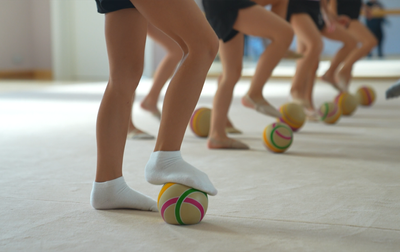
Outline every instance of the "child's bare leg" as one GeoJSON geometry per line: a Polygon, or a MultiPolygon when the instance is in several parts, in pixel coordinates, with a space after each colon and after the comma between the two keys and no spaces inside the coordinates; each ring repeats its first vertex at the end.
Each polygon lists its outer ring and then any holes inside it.
{"type": "Polygon", "coordinates": [[[132,106],[132,98],[142,75],[144,54],[143,48],[144,48],[146,36],[146,20],[141,16],[139,12],[133,9],[126,9],[106,14],[106,37],[110,68],[110,79],[103,97],[100,107],[97,122],[97,134],[98,154],[96,180],[98,182],[107,181],[122,176],[122,161],[132,106]]]}
{"type": "Polygon", "coordinates": [[[160,63],[154,75],[153,84],[150,91],[141,103],[141,107],[160,119],[161,113],[158,108],[157,104],[161,90],[167,81],[173,74],[183,56],[182,50],[178,44],[164,33],[149,23],[148,26],[148,35],[154,40],[162,46],[167,52],[167,54],[160,63]]]}
{"type": "Polygon", "coordinates": [[[236,149],[248,149],[249,147],[245,144],[228,137],[226,133],[226,127],[228,120],[227,116],[232,99],[234,86],[241,77],[244,39],[243,34],[239,33],[232,39],[225,43],[220,40],[220,46],[219,53],[223,69],[223,70],[213,102],[213,108],[212,112],[211,125],[208,142],[207,144],[210,149],[219,149],[223,148],[236,149]]]}
{"type": "Polygon", "coordinates": [[[327,28],[321,31],[324,36],[330,39],[343,42],[343,46],[335,55],[331,61],[330,67],[327,71],[323,76],[323,80],[327,81],[340,91],[346,91],[347,84],[346,79],[338,79],[336,82],[335,77],[336,73],[339,66],[352,51],[356,48],[357,44],[357,40],[343,27],[338,25],[333,32],[328,32],[327,28]]]}
{"type": "MultiPolygon", "coordinates": [[[[257,0],[253,1],[255,2],[262,6],[271,5],[271,11],[279,16],[284,19],[286,19],[287,12],[289,0],[257,0]]],[[[298,59],[302,57],[302,55],[293,51],[289,50],[288,49],[284,56],[284,58],[289,59],[298,59]]]]}
{"type": "Polygon", "coordinates": [[[300,45],[299,52],[303,53],[304,57],[298,60],[295,74],[293,79],[290,93],[294,100],[303,101],[303,106],[305,106],[304,101],[308,101],[308,95],[310,92],[310,88],[308,84],[307,85],[309,78],[315,77],[315,70],[309,66],[315,66],[319,61],[319,56],[322,51],[323,45],[321,35],[318,29],[308,14],[296,14],[291,16],[291,23],[297,37],[298,41],[300,45]]]}
{"type": "Polygon", "coordinates": [[[271,43],[262,54],[257,64],[256,71],[252,79],[250,88],[246,95],[242,100],[244,106],[255,109],[261,113],[276,117],[280,117],[282,115],[266,101],[263,96],[262,91],[265,84],[270,77],[273,70],[285,54],[293,38],[293,31],[289,24],[285,20],[266,10],[261,6],[257,5],[252,7],[240,10],[239,14],[234,26],[235,29],[246,34],[270,39],[271,43]]]}
{"type": "Polygon", "coordinates": [[[130,0],[146,19],[178,43],[182,49],[184,54],[183,60],[171,81],[165,96],[159,132],[155,148],[146,167],[145,175],[147,180],[153,184],[163,184],[167,182],[180,183],[206,192],[214,196],[218,192],[210,181],[207,175],[184,161],[180,155],[180,148],[188,122],[200,95],[207,73],[214,59],[218,49],[217,37],[194,1],[178,0],[130,0]]]}
{"type": "Polygon", "coordinates": [[[352,77],[352,70],[354,63],[361,59],[363,57],[367,55],[377,44],[377,40],[373,34],[361,23],[357,20],[352,20],[348,29],[349,33],[356,38],[361,45],[352,51],[345,60],[341,69],[337,72],[338,79],[342,79],[346,85],[347,90],[349,85],[352,77]]]}
{"type": "Polygon", "coordinates": [[[150,198],[135,191],[128,187],[122,176],[122,161],[132,106],[132,98],[141,77],[143,69],[144,48],[146,37],[146,21],[138,11],[134,9],[125,9],[106,14],[106,18],[105,29],[110,68],[110,78],[99,109],[96,134],[97,134],[97,167],[96,176],[91,195],[91,203],[94,208],[99,209],[130,208],[157,211],[156,202],[150,198]]]}

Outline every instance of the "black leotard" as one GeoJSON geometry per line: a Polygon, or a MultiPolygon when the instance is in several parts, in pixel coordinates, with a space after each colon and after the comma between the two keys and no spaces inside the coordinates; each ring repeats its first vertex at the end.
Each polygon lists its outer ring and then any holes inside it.
{"type": "Polygon", "coordinates": [[[101,13],[107,13],[123,9],[130,8],[135,8],[133,4],[129,1],[131,0],[95,0],[97,5],[98,12],[101,13]]]}
{"type": "Polygon", "coordinates": [[[257,4],[249,0],[203,0],[203,4],[206,17],[212,27],[219,38],[223,40],[223,42],[227,42],[237,35],[238,31],[233,28],[235,22],[237,18],[238,12],[240,9],[247,8],[257,4]]]}
{"type": "Polygon", "coordinates": [[[320,30],[321,30],[325,27],[325,23],[323,19],[320,7],[320,1],[318,0],[289,0],[288,10],[287,15],[287,21],[291,22],[290,21],[292,15],[295,14],[305,13],[309,15],[312,19],[318,28],[320,30]]]}
{"type": "Polygon", "coordinates": [[[337,0],[337,11],[338,15],[345,15],[349,17],[353,20],[358,20],[360,15],[362,4],[362,0],[337,0]]]}

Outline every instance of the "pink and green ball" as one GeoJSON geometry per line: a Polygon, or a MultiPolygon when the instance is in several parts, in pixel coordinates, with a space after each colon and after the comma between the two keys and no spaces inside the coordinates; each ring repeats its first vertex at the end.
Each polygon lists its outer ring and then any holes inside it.
{"type": "Polygon", "coordinates": [[[326,103],[322,104],[319,110],[319,114],[321,118],[322,121],[328,124],[333,124],[337,122],[340,118],[342,113],[341,112],[340,108],[333,102],[324,102],[326,103]]]}
{"type": "Polygon", "coordinates": [[[207,194],[203,192],[196,189],[185,186],[180,184],[172,183],[166,183],[162,188],[159,194],[157,202],[157,206],[162,218],[166,223],[176,225],[187,225],[196,224],[202,221],[207,211],[208,205],[208,198],[207,194]]]}
{"type": "Polygon", "coordinates": [[[268,125],[264,130],[263,133],[263,140],[264,144],[267,148],[269,150],[275,153],[282,153],[286,151],[291,145],[293,141],[293,132],[291,128],[287,125],[284,123],[279,122],[268,125]]]}

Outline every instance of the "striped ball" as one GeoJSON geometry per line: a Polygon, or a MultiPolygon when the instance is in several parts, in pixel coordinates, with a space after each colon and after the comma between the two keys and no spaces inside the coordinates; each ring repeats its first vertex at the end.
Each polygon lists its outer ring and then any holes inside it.
{"type": "Polygon", "coordinates": [[[337,122],[341,116],[341,111],[337,105],[335,103],[331,102],[324,102],[326,103],[322,104],[319,110],[319,114],[321,118],[321,120],[328,124],[333,124],[337,122]]]}
{"type": "Polygon", "coordinates": [[[369,106],[373,104],[376,99],[376,94],[373,88],[368,86],[363,86],[359,88],[356,93],[356,96],[358,100],[360,105],[365,106],[369,106]]]}
{"type": "Polygon", "coordinates": [[[305,114],[302,106],[295,103],[287,103],[283,105],[279,108],[280,113],[281,111],[282,117],[277,120],[281,122],[282,122],[286,124],[294,131],[298,131],[304,124],[306,119],[306,115],[305,114]]]}
{"type": "Polygon", "coordinates": [[[281,153],[285,151],[291,146],[293,139],[293,132],[291,128],[287,125],[284,123],[278,122],[269,125],[264,129],[263,136],[264,145],[272,152],[281,153]]]}
{"type": "Polygon", "coordinates": [[[208,137],[209,132],[210,128],[211,113],[211,109],[207,108],[200,108],[196,110],[193,112],[190,122],[190,127],[194,134],[199,137],[208,137]]]}
{"type": "Polygon", "coordinates": [[[337,96],[336,97],[334,101],[339,107],[340,108],[343,115],[350,115],[353,113],[354,113],[358,106],[358,102],[357,98],[353,95],[347,92],[342,92],[344,93],[341,93],[337,96]]]}
{"type": "Polygon", "coordinates": [[[169,224],[178,225],[198,224],[204,217],[206,213],[208,206],[208,198],[207,194],[201,191],[180,184],[172,183],[166,183],[162,188],[160,192],[158,197],[157,206],[162,218],[169,224]]]}

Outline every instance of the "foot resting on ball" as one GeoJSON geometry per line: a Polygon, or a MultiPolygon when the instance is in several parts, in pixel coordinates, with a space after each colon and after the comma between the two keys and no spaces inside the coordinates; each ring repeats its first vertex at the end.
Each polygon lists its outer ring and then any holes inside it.
{"type": "Polygon", "coordinates": [[[123,177],[119,177],[119,178],[112,180],[104,182],[95,182],[94,181],[90,200],[92,207],[98,210],[117,209],[133,209],[158,212],[156,201],[147,196],[140,193],[134,190],[127,185],[123,177]]]}
{"type": "Polygon", "coordinates": [[[170,182],[182,184],[202,191],[208,194],[212,195],[216,195],[217,191],[207,176],[208,175],[194,167],[182,159],[180,151],[157,151],[152,153],[148,162],[145,168],[145,176],[147,181],[152,184],[161,185],[170,182]]]}
{"type": "Polygon", "coordinates": [[[246,107],[254,109],[259,112],[266,115],[274,117],[279,118],[282,116],[280,112],[275,108],[272,106],[267,102],[265,100],[261,101],[255,101],[249,97],[250,96],[246,94],[242,99],[242,104],[246,107]]]}

